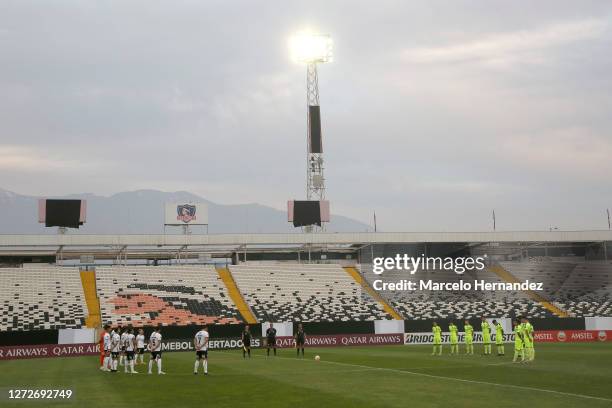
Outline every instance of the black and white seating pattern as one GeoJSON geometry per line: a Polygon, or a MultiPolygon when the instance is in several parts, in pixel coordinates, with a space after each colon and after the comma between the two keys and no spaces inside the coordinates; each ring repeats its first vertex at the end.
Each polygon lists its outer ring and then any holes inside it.
{"type": "Polygon", "coordinates": [[[553,317],[554,315],[542,306],[535,302],[523,299],[517,299],[513,301],[506,301],[466,300],[467,298],[451,300],[434,300],[421,298],[411,300],[391,302],[393,307],[403,316],[407,319],[418,320],[441,319],[453,319],[460,320],[473,317],[488,316],[506,316],[511,317],[526,316],[530,318],[536,318],[553,317]]]}
{"type": "MultiPolygon", "coordinates": [[[[221,324],[242,322],[242,318],[213,266],[115,266],[96,268],[96,281],[103,322],[115,325],[148,325],[221,324]]],[[[230,270],[242,295],[260,321],[346,321],[390,319],[382,306],[375,300],[338,265],[307,265],[291,263],[259,264],[233,265],[230,270]]],[[[0,331],[75,328],[83,327],[88,313],[78,268],[48,265],[19,268],[0,268],[0,331]]],[[[585,262],[581,263],[531,259],[523,262],[501,262],[500,265],[520,280],[543,282],[545,297],[574,317],[612,316],[612,263],[585,262]]],[[[441,291],[380,291],[381,296],[407,320],[458,319],[480,316],[504,316],[553,317],[552,313],[522,292],[482,292],[473,290],[465,292],[441,291]]],[[[451,282],[461,279],[471,281],[483,279],[488,282],[502,282],[497,275],[487,269],[458,275],[451,271],[435,270],[417,272],[418,279],[451,282]]],[[[385,282],[398,281],[408,278],[405,271],[387,270],[383,274],[385,282]]],[[[382,277],[368,272],[372,266],[361,264],[361,272],[369,283],[382,277]]]]}
{"type": "Polygon", "coordinates": [[[27,330],[80,328],[85,325],[85,319],[88,314],[85,302],[78,268],[68,268],[52,266],[33,266],[22,268],[0,268],[0,331],[16,331],[27,330]]]}
{"type": "Polygon", "coordinates": [[[577,264],[564,262],[537,262],[527,261],[525,262],[500,262],[500,265],[520,281],[542,282],[543,286],[543,291],[541,294],[548,299],[552,300],[559,295],[559,291],[569,277],[573,274],[577,264]]]}
{"type": "Polygon", "coordinates": [[[504,262],[500,264],[521,281],[526,279],[542,282],[546,296],[558,307],[567,312],[570,316],[577,317],[612,316],[612,264],[603,262],[583,262],[553,261],[545,259],[540,259],[523,262],[504,262]]]}
{"type": "MultiPolygon", "coordinates": [[[[486,316],[526,316],[534,318],[547,317],[554,317],[552,313],[537,302],[530,299],[523,292],[511,291],[496,292],[488,291],[480,291],[473,289],[468,291],[378,291],[404,319],[415,320],[444,319],[455,319],[459,320],[471,317],[486,316]]],[[[381,279],[385,282],[397,282],[403,279],[416,280],[431,280],[437,283],[448,283],[457,282],[461,279],[473,284],[474,280],[483,280],[487,282],[502,282],[498,276],[487,270],[467,272],[461,276],[450,270],[419,270],[413,275],[409,275],[406,271],[393,269],[387,270],[381,275],[376,275],[371,272],[371,265],[361,265],[360,270],[367,281],[373,283],[375,279],[381,279]]]]}
{"type": "Polygon", "coordinates": [[[554,295],[555,302],[558,306],[567,311],[570,315],[579,317],[612,316],[612,264],[608,263],[595,263],[581,263],[576,265],[572,272],[554,295]]]}
{"type": "Polygon", "coordinates": [[[230,270],[239,289],[259,321],[328,321],[375,320],[392,318],[384,311],[382,306],[368,295],[340,265],[314,265],[282,264],[258,264],[232,266],[230,270]]]}
{"type": "Polygon", "coordinates": [[[579,301],[574,301],[568,300],[561,302],[555,302],[556,305],[569,313],[572,317],[612,317],[612,300],[609,296],[605,298],[598,297],[594,298],[585,298],[579,301]]]}
{"type": "Polygon", "coordinates": [[[228,294],[226,287],[218,275],[214,267],[206,266],[117,266],[113,267],[97,267],[96,272],[96,280],[101,309],[102,321],[114,325],[130,325],[134,326],[153,325],[220,324],[240,323],[243,319],[228,294]]]}

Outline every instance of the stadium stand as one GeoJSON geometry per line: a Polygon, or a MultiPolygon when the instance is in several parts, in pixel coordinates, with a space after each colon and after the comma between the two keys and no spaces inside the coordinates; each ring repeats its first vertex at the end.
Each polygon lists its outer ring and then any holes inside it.
{"type": "Polygon", "coordinates": [[[558,290],[573,272],[577,264],[556,262],[500,262],[500,266],[509,272],[520,281],[529,280],[533,282],[542,282],[545,296],[549,298],[554,298],[557,294],[558,290]]]}
{"type": "Polygon", "coordinates": [[[220,267],[216,267],[219,276],[224,283],[228,291],[229,295],[239,311],[246,323],[257,323],[257,320],[248,304],[247,304],[239,290],[228,268],[220,267]]]}
{"type": "Polygon", "coordinates": [[[612,264],[601,262],[584,262],[552,261],[545,258],[541,258],[522,262],[505,262],[500,264],[519,279],[529,279],[543,282],[545,293],[554,303],[558,307],[564,310],[572,317],[612,316],[612,264]]]}
{"type": "MultiPolygon", "coordinates": [[[[532,318],[555,317],[552,313],[537,302],[532,300],[521,292],[486,292],[473,290],[460,292],[448,291],[378,291],[403,318],[414,320],[445,319],[461,319],[482,316],[526,316],[532,318]]],[[[460,279],[470,281],[483,279],[487,282],[503,282],[498,276],[486,270],[458,275],[454,271],[440,270],[417,271],[415,275],[421,280],[431,280],[435,282],[456,282],[460,279]]],[[[397,282],[407,277],[406,271],[393,269],[384,271],[384,282],[397,282]]],[[[372,284],[375,279],[381,279],[381,275],[372,275],[370,265],[361,265],[360,269],[368,282],[372,284]]]]}
{"type": "MultiPolygon", "coordinates": [[[[569,314],[564,310],[555,305],[546,294],[544,290],[535,290],[527,289],[520,292],[520,293],[538,303],[553,314],[559,317],[569,317],[569,314]]],[[[534,279],[535,280],[527,279],[523,280],[518,278],[499,264],[496,264],[491,266],[487,269],[497,275],[506,282],[511,283],[534,282],[532,283],[544,284],[544,282],[534,279]]]]}
{"type": "MultiPolygon", "coordinates": [[[[442,291],[373,291],[373,280],[383,277],[385,282],[396,282],[407,278],[405,271],[387,270],[382,276],[369,273],[370,264],[359,265],[358,271],[336,264],[303,264],[277,262],[273,263],[251,263],[217,269],[211,266],[98,266],[94,272],[80,272],[77,267],[40,266],[0,268],[0,310],[2,314],[0,331],[73,328],[94,327],[101,323],[138,326],[153,325],[221,324],[262,321],[360,321],[397,318],[412,320],[453,319],[482,316],[526,316],[532,318],[556,317],[553,312],[527,293],[519,291],[470,291],[464,292],[442,291]]],[[[541,257],[509,262],[503,261],[498,264],[519,281],[543,282],[543,295],[571,317],[612,316],[612,262],[574,262],[541,257]]],[[[482,280],[493,283],[508,281],[491,268],[458,275],[451,271],[439,270],[417,271],[418,279],[447,282],[482,280]]]]}
{"type": "Polygon", "coordinates": [[[87,313],[87,308],[84,300],[78,268],[67,268],[52,266],[31,266],[22,268],[0,268],[0,311],[1,315],[0,326],[0,331],[13,331],[43,329],[53,329],[80,328],[84,326],[87,313]]]}
{"type": "Polygon", "coordinates": [[[230,324],[242,322],[242,317],[229,297],[225,286],[213,266],[133,266],[117,267],[97,267],[96,272],[97,288],[103,322],[114,325],[131,325],[136,327],[146,325],[230,324]]]}
{"type": "Polygon", "coordinates": [[[340,265],[326,264],[314,265],[280,264],[245,264],[230,267],[231,272],[244,298],[260,321],[338,321],[391,319],[390,315],[385,312],[382,306],[361,289],[360,285],[345,272],[340,265]]]}
{"type": "Polygon", "coordinates": [[[561,302],[556,302],[558,306],[567,311],[570,316],[575,317],[612,317],[612,300],[608,294],[606,300],[604,300],[600,297],[585,297],[584,299],[577,301],[572,301],[568,300],[561,302]]]}
{"type": "Polygon", "coordinates": [[[407,319],[418,320],[441,319],[455,319],[460,320],[479,316],[494,317],[510,317],[525,316],[531,318],[553,317],[551,313],[542,307],[536,302],[530,301],[523,299],[518,299],[512,302],[506,301],[480,300],[468,300],[465,298],[449,298],[432,300],[428,295],[416,295],[414,298],[393,302],[394,307],[407,319]]]}
{"type": "Polygon", "coordinates": [[[370,286],[368,282],[366,281],[355,267],[349,266],[351,267],[344,267],[348,274],[375,300],[382,306],[386,313],[390,315],[394,320],[404,320],[401,316],[382,296],[370,286]]]}
{"type": "Polygon", "coordinates": [[[612,264],[608,263],[590,263],[588,264],[576,264],[572,272],[559,288],[554,295],[558,305],[566,310],[570,315],[580,317],[607,316],[612,316],[612,264]]]}
{"type": "Polygon", "coordinates": [[[95,328],[100,326],[101,324],[100,303],[97,295],[96,286],[95,271],[85,270],[81,270],[80,275],[83,291],[84,298],[88,309],[88,315],[86,318],[86,326],[89,328],[95,328]]]}

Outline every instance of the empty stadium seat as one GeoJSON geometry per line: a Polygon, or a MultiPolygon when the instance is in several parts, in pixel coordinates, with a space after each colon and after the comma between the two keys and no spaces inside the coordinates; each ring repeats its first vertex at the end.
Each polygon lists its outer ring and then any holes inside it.
{"type": "Polygon", "coordinates": [[[369,296],[343,269],[340,265],[320,265],[280,264],[240,265],[232,266],[230,270],[241,293],[259,320],[264,321],[360,321],[384,319],[390,318],[381,305],[369,296]]]}
{"type": "Polygon", "coordinates": [[[78,268],[50,266],[33,266],[21,268],[0,268],[0,331],[15,331],[26,330],[80,328],[84,326],[87,314],[87,309],[84,299],[78,268]]]}
{"type": "Polygon", "coordinates": [[[539,258],[521,262],[502,262],[502,266],[520,280],[531,279],[529,280],[542,282],[547,296],[556,306],[567,312],[570,316],[577,317],[612,316],[612,264],[598,261],[586,262],[553,261],[546,258],[539,258]]]}
{"type": "Polygon", "coordinates": [[[136,327],[147,325],[229,324],[242,322],[242,318],[229,296],[225,286],[212,266],[116,266],[112,267],[97,267],[96,272],[97,291],[100,301],[102,321],[112,325],[130,325],[136,327]]]}
{"type": "MultiPolygon", "coordinates": [[[[387,300],[396,311],[406,319],[410,320],[455,319],[459,320],[472,317],[485,316],[525,316],[533,318],[554,317],[552,313],[541,305],[527,297],[524,293],[515,291],[507,291],[499,292],[470,290],[470,291],[379,291],[380,295],[387,300]]],[[[406,271],[393,269],[386,270],[382,275],[374,275],[371,271],[371,265],[361,265],[360,270],[367,281],[372,284],[375,279],[384,279],[384,282],[397,282],[403,279],[422,280],[431,280],[438,283],[456,282],[461,279],[471,283],[475,280],[483,280],[487,282],[502,282],[498,276],[486,269],[479,271],[470,271],[460,276],[451,270],[419,270],[413,275],[408,275],[406,271]]]]}

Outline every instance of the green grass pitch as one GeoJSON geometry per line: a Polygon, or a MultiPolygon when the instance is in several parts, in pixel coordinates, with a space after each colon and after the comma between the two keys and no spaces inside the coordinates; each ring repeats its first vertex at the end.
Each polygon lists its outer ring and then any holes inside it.
{"type": "Polygon", "coordinates": [[[166,376],[148,375],[144,366],[137,366],[138,375],[118,374],[98,371],[97,357],[0,361],[0,407],[16,406],[115,407],[260,407],[437,407],[612,407],[612,345],[603,343],[588,344],[537,344],[536,362],[529,364],[511,364],[512,345],[508,344],[506,357],[478,355],[483,349],[477,345],[474,356],[430,356],[431,348],[427,346],[394,346],[323,348],[309,349],[304,360],[294,358],[294,349],[279,350],[279,357],[266,359],[264,350],[254,350],[252,360],[243,360],[241,351],[211,351],[209,355],[209,376],[193,375],[194,352],[166,352],[162,363],[166,376]],[[69,388],[75,391],[74,399],[67,401],[9,401],[6,394],[9,388],[69,388]],[[321,355],[321,362],[313,361],[314,354],[321,355]]]}

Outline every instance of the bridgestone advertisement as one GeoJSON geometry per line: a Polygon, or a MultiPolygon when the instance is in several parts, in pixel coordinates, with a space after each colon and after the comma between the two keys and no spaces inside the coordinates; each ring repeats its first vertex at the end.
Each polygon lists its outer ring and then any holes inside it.
{"type": "MultiPolygon", "coordinates": [[[[533,334],[535,343],[542,342],[550,343],[559,342],[607,342],[612,341],[612,331],[582,330],[553,330],[549,331],[537,331],[533,334]]],[[[405,345],[433,344],[433,333],[419,332],[421,333],[406,333],[404,343],[405,345]]],[[[482,335],[479,331],[474,333],[473,343],[483,343],[482,335]]],[[[442,334],[442,344],[450,344],[450,334],[446,332],[442,334]]],[[[504,334],[504,343],[509,343],[514,342],[514,334],[504,334]]],[[[465,343],[465,333],[458,333],[458,343],[465,343]]],[[[491,336],[491,343],[496,343],[496,337],[494,333],[491,336]]]]}
{"type": "MultiPolygon", "coordinates": [[[[420,332],[418,333],[405,333],[405,339],[404,344],[412,344],[416,345],[421,344],[433,344],[434,338],[433,334],[430,332],[420,332]]],[[[481,332],[474,332],[473,337],[473,343],[483,343],[482,334],[481,332]]],[[[450,344],[450,333],[444,331],[441,336],[442,344],[450,344]]],[[[514,334],[504,334],[504,343],[514,342],[514,334]]],[[[458,343],[463,343],[465,340],[465,332],[458,332],[458,343]]],[[[496,338],[494,333],[491,336],[491,342],[495,344],[496,338]]]]}

